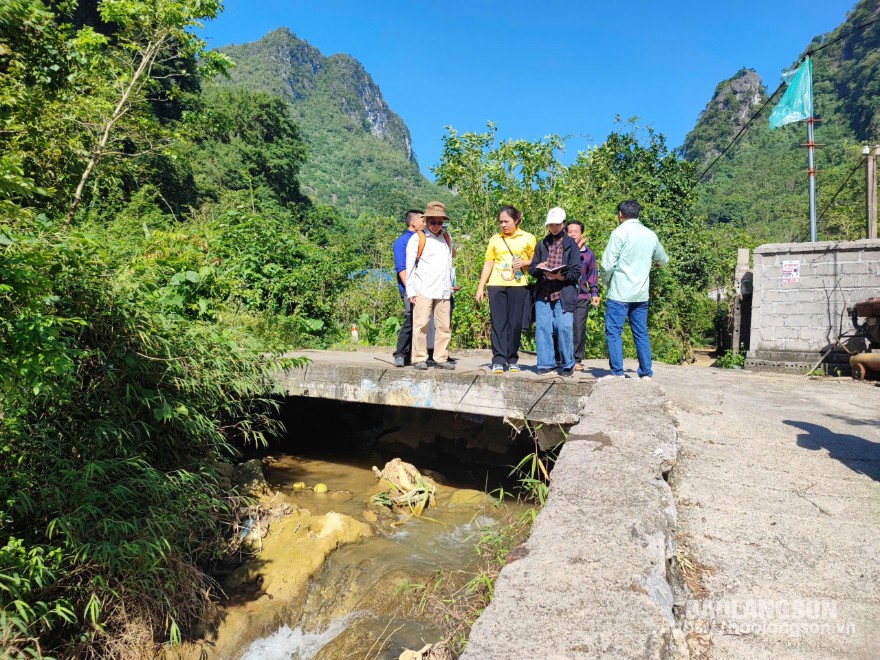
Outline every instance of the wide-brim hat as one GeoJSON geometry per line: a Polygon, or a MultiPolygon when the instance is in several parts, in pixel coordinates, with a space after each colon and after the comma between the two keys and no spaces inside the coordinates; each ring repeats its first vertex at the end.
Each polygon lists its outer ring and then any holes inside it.
{"type": "Polygon", "coordinates": [[[567,216],[565,210],[559,207],[554,207],[549,210],[546,218],[545,225],[557,224],[561,224],[565,222],[567,216]]]}
{"type": "Polygon", "coordinates": [[[432,217],[436,218],[438,217],[449,220],[446,214],[446,207],[441,201],[432,201],[427,206],[424,215],[425,219],[432,217]]]}

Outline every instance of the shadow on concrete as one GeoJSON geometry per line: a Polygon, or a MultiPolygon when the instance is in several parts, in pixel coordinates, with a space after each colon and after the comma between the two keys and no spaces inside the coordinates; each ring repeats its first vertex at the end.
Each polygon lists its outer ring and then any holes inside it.
{"type": "Polygon", "coordinates": [[[785,424],[806,432],[798,435],[797,442],[798,446],[812,450],[828,449],[829,457],[839,461],[847,467],[857,473],[863,474],[876,481],[880,481],[880,443],[874,442],[862,437],[854,435],[836,433],[825,427],[812,423],[788,420],[783,420],[785,424]]]}
{"type": "Polygon", "coordinates": [[[864,426],[880,428],[880,419],[876,419],[858,418],[846,415],[828,413],[824,413],[823,416],[843,422],[853,426],[864,426]]]}
{"type": "MultiPolygon", "coordinates": [[[[613,373],[610,368],[586,367],[583,373],[587,374],[587,373],[597,379],[603,376],[612,374],[613,373]]],[[[632,370],[627,371],[625,368],[625,373],[632,377],[632,370]]]]}

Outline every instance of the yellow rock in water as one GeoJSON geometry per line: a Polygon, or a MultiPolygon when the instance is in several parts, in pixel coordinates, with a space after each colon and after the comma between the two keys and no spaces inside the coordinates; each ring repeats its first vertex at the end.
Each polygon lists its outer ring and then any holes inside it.
{"type": "Polygon", "coordinates": [[[314,486],[314,492],[317,494],[322,494],[327,492],[328,488],[326,484],[322,483],[319,483],[314,486]]]}
{"type": "Polygon", "coordinates": [[[292,486],[292,487],[294,491],[299,491],[304,490],[308,487],[307,486],[304,482],[295,482],[292,486]]]}

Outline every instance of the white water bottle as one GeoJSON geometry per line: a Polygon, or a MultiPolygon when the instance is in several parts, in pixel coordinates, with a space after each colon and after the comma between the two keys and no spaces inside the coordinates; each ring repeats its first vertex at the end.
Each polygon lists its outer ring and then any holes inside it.
{"type": "Polygon", "coordinates": [[[359,335],[358,328],[356,324],[353,324],[351,330],[351,338],[353,343],[358,343],[359,339],[359,335]]]}

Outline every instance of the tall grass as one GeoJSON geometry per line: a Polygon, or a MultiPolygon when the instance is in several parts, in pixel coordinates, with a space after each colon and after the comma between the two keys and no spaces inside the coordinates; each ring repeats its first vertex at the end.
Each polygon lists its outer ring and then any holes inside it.
{"type": "Polygon", "coordinates": [[[481,559],[481,567],[476,573],[465,578],[460,572],[439,571],[425,584],[405,584],[406,591],[420,594],[416,607],[421,612],[430,612],[444,629],[444,641],[456,656],[463,651],[472,625],[493,600],[495,583],[504,566],[517,558],[517,548],[527,540],[533,523],[540,509],[546,502],[550,484],[552,467],[557,455],[556,449],[546,452],[541,450],[537,440],[537,429],[526,422],[525,427],[534,443],[534,449],[523,457],[512,469],[511,474],[517,476],[518,485],[512,494],[501,490],[494,491],[500,506],[505,499],[513,496],[529,505],[523,513],[509,516],[498,524],[482,526],[475,540],[475,548],[481,559]]]}

